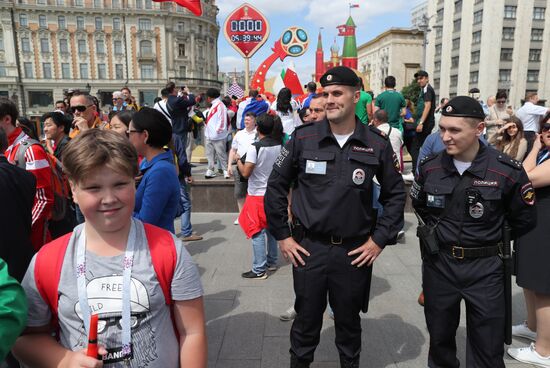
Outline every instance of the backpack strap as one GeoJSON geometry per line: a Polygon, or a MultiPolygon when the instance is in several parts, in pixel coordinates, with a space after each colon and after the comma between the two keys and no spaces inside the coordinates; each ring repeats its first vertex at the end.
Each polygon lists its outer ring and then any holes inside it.
{"type": "Polygon", "coordinates": [[[46,302],[50,309],[51,315],[51,326],[57,333],[59,329],[58,316],[58,287],[60,279],[62,267],[66,252],[72,232],[71,232],[43,246],[37,254],[35,262],[34,274],[36,287],[44,301],[46,302]]]}
{"type": "Polygon", "coordinates": [[[151,256],[152,263],[158,280],[164,295],[166,305],[169,306],[175,334],[179,341],[179,334],[176,325],[173,305],[173,301],[171,295],[171,285],[176,266],[177,258],[175,243],[171,233],[161,228],[149,224],[143,223],[144,228],[151,256]]]}
{"type": "Polygon", "coordinates": [[[40,144],[37,140],[30,138],[22,140],[19,144],[15,157],[15,165],[23,169],[26,169],[26,166],[25,155],[28,148],[33,145],[40,144]]]}

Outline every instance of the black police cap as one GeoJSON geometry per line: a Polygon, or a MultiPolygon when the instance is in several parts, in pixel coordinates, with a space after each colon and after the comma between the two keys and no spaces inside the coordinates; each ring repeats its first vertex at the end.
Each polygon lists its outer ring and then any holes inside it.
{"type": "Polygon", "coordinates": [[[414,77],[415,79],[419,77],[427,77],[429,76],[427,72],[423,70],[419,70],[418,72],[414,74],[414,77]]]}
{"type": "Polygon", "coordinates": [[[347,67],[343,66],[338,66],[328,70],[320,79],[320,83],[322,87],[333,85],[358,86],[359,82],[359,78],[353,70],[347,67]]]}
{"type": "Polygon", "coordinates": [[[463,117],[476,118],[481,120],[485,120],[485,114],[482,107],[478,101],[468,96],[458,96],[451,99],[446,105],[443,109],[442,115],[446,116],[455,117],[463,117]]]}
{"type": "Polygon", "coordinates": [[[472,87],[469,91],[469,93],[473,94],[474,93],[480,93],[480,90],[478,88],[474,87],[473,89],[472,87]]]}

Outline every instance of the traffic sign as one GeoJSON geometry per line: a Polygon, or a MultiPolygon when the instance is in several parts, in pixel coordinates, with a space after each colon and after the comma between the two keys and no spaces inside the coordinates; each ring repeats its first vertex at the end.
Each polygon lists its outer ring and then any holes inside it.
{"type": "Polygon", "coordinates": [[[225,36],[228,42],[246,59],[250,58],[268,39],[270,28],[268,21],[259,11],[250,4],[244,3],[232,12],[226,19],[223,27],[225,36]]]}

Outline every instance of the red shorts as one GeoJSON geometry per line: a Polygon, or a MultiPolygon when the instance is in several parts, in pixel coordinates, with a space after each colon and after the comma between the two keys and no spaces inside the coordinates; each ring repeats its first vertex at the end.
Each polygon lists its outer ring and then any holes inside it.
{"type": "Polygon", "coordinates": [[[250,238],[257,233],[263,229],[267,228],[267,222],[265,213],[264,208],[264,196],[255,196],[247,195],[243,208],[239,216],[239,224],[248,238],[250,238]]]}

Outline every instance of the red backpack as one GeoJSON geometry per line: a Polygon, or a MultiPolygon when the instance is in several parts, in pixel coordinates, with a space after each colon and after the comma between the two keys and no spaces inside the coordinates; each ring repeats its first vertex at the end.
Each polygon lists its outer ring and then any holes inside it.
{"type": "MultiPolygon", "coordinates": [[[[41,248],[36,257],[34,273],[36,286],[43,299],[48,305],[52,314],[51,325],[57,333],[59,332],[58,315],[58,287],[61,274],[61,270],[71,234],[69,233],[47,244],[41,248]]],[[[179,339],[179,335],[176,327],[173,306],[173,301],[171,297],[171,282],[173,278],[177,260],[177,255],[174,241],[171,233],[161,228],[148,224],[143,223],[151,257],[153,267],[165,298],[165,303],[169,306],[174,329],[177,338],[179,339]]]]}

